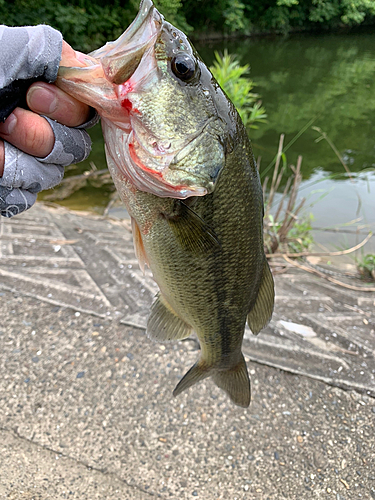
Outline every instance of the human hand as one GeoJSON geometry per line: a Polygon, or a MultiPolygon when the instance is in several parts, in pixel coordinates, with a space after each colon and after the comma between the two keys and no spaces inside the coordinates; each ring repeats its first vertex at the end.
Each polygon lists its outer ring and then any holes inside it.
{"type": "MultiPolygon", "coordinates": [[[[75,99],[53,85],[43,82],[38,82],[31,85],[26,96],[28,106],[30,111],[17,107],[4,123],[0,123],[0,137],[24,152],[32,156],[43,158],[50,154],[55,142],[55,137],[51,126],[46,119],[39,115],[44,115],[68,127],[76,127],[88,121],[90,110],[88,106],[75,99]]],[[[76,53],[64,40],[60,66],[85,66],[76,58],[76,53]]],[[[0,140],[0,178],[3,174],[4,164],[4,142],[0,140]]]]}
{"type": "MultiPolygon", "coordinates": [[[[10,114],[4,123],[0,123],[0,214],[10,217],[30,207],[34,202],[38,191],[52,187],[60,182],[63,176],[63,166],[83,160],[90,152],[91,141],[85,131],[69,127],[79,127],[87,123],[93,110],[86,105],[73,98],[52,84],[41,81],[37,81],[31,85],[27,92],[26,99],[29,110],[18,107],[10,114]],[[50,120],[44,118],[41,113],[50,120]]],[[[85,66],[80,60],[84,55],[74,51],[66,42],[62,42],[62,48],[60,65],[69,66],[85,66]]],[[[55,71],[57,75],[58,64],[55,71]]]]}

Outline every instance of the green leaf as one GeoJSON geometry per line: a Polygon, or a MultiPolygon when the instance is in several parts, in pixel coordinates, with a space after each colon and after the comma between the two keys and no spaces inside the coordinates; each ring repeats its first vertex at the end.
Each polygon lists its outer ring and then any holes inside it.
{"type": "Polygon", "coordinates": [[[299,0],[278,0],[277,3],[278,6],[285,6],[290,7],[294,5],[298,5],[299,4],[299,0]]]}

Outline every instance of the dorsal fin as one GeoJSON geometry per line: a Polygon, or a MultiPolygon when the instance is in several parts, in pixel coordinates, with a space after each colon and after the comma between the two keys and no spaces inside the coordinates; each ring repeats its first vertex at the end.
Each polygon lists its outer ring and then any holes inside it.
{"type": "Polygon", "coordinates": [[[274,282],[272,274],[267,261],[265,260],[262,277],[258,294],[255,304],[248,314],[247,319],[248,324],[253,334],[257,334],[267,325],[271,318],[274,306],[274,282]]]}

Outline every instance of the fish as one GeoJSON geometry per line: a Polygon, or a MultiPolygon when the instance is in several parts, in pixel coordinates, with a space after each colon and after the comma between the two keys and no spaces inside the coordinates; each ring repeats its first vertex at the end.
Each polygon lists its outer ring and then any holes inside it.
{"type": "Polygon", "coordinates": [[[61,67],[56,84],[63,90],[96,109],[101,117],[108,167],[117,190],[131,218],[135,252],[142,270],[148,265],[159,288],[159,292],[151,306],[146,333],[152,340],[163,342],[183,340],[195,334],[200,343],[200,357],[181,379],[172,393],[175,397],[200,381],[210,377],[218,387],[226,392],[233,403],[241,407],[248,407],[251,399],[250,380],[242,349],[246,320],[253,334],[258,334],[270,321],[274,305],[274,282],[263,248],[263,200],[259,174],[246,130],[235,108],[218,84],[184,33],[165,20],[150,0],[142,0],[135,20],[118,39],[81,58],[84,68],[61,67]]]}

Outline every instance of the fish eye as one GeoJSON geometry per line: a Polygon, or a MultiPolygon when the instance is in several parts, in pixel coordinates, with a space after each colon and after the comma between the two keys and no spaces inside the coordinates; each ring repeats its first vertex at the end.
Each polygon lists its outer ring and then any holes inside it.
{"type": "Polygon", "coordinates": [[[176,77],[177,77],[181,80],[186,82],[191,80],[194,76],[196,72],[196,64],[193,58],[186,54],[180,54],[172,59],[171,64],[171,68],[176,77]]]}

